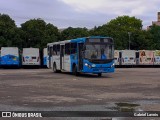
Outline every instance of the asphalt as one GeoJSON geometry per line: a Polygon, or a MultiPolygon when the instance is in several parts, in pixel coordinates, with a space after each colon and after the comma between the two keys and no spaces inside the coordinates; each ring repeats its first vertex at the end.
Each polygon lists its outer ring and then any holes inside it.
{"type": "MultiPolygon", "coordinates": [[[[159,95],[160,87],[160,68],[116,68],[115,73],[102,74],[102,77],[98,77],[97,75],[89,74],[82,74],[78,77],[73,75],[69,73],[54,73],[49,69],[0,69],[0,111],[118,111],[119,106],[115,106],[119,103],[136,104],[138,106],[134,107],[134,111],[160,111],[160,93],[159,95]]],[[[141,118],[111,118],[114,120],[139,119],[143,119],[141,118]]],[[[83,118],[84,119],[112,119],[110,118],[83,118]]],[[[53,118],[56,119],[83,119],[81,118],[53,118]]],[[[143,118],[147,120],[153,119],[158,120],[158,118],[143,118]]],[[[54,119],[52,118],[40,118],[43,119],[54,119]]],[[[121,107],[131,107],[129,105],[121,107]]]]}

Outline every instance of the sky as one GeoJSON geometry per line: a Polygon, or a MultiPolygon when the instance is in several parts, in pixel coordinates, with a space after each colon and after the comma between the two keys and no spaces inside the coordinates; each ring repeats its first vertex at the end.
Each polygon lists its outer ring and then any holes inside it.
{"type": "Polygon", "coordinates": [[[51,23],[56,26],[60,29],[70,27],[85,27],[89,29],[94,28],[94,26],[100,26],[104,24],[105,24],[111,20],[123,15],[134,16],[137,18],[142,20],[143,28],[146,28],[147,26],[152,24],[152,21],[157,21],[157,12],[159,12],[160,11],[159,7],[160,3],[160,0],[0,0],[0,13],[3,14],[7,14],[14,20],[15,20],[16,25],[19,26],[23,23],[31,19],[35,19],[40,18],[44,20],[48,23],[51,23]]]}

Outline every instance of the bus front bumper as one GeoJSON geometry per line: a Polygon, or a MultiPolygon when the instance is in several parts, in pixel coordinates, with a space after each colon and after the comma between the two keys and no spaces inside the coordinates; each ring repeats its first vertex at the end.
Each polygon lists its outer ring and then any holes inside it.
{"type": "Polygon", "coordinates": [[[114,72],[114,66],[112,67],[92,67],[90,68],[87,66],[82,67],[84,68],[82,71],[82,72],[87,73],[110,73],[114,72]]]}

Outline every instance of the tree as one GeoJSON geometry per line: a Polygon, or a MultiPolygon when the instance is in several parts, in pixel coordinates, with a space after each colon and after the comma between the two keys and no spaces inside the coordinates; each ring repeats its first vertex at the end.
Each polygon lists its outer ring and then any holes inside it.
{"type": "Polygon", "coordinates": [[[131,48],[137,50],[141,50],[145,49],[148,50],[152,50],[152,36],[149,31],[143,30],[136,30],[138,31],[134,31],[134,33],[132,35],[134,39],[132,39],[131,46],[131,48]]]}
{"type": "MultiPolygon", "coordinates": [[[[103,25],[98,27],[94,30],[93,35],[95,35],[108,36],[113,38],[115,42],[115,49],[128,49],[129,41],[129,36],[128,32],[132,33],[131,34],[130,38],[132,42],[131,41],[131,45],[134,41],[133,34],[138,31],[140,32],[142,29],[142,22],[141,20],[134,17],[124,16],[121,16],[117,17],[118,18],[112,20],[106,24],[103,25]]],[[[133,47],[132,49],[134,49],[133,47]]]]}
{"type": "Polygon", "coordinates": [[[152,37],[152,44],[151,45],[152,49],[160,49],[160,26],[154,25],[150,28],[149,32],[151,33],[152,37]]]}
{"type": "Polygon", "coordinates": [[[4,14],[0,14],[0,47],[4,46],[2,47],[8,46],[12,46],[12,42],[13,44],[14,42],[13,38],[15,37],[15,32],[16,26],[14,20],[11,19],[8,15],[4,14]]]}
{"type": "Polygon", "coordinates": [[[76,28],[68,27],[68,28],[62,31],[61,34],[61,40],[74,39],[74,38],[85,37],[89,36],[89,32],[87,28],[76,28]]]}
{"type": "Polygon", "coordinates": [[[30,20],[25,22],[26,23],[21,24],[21,28],[24,32],[25,38],[24,38],[26,45],[26,47],[37,47],[42,49],[43,48],[47,46],[47,43],[51,42],[58,41],[59,35],[57,27],[56,27],[51,24],[46,24],[44,20],[40,19],[34,19],[30,20]]]}

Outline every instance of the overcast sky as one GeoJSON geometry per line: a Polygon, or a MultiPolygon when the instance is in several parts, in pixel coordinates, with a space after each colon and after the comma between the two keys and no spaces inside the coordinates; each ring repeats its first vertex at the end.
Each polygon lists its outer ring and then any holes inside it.
{"type": "Polygon", "coordinates": [[[0,13],[2,14],[6,14],[10,15],[11,18],[14,19],[18,27],[19,25],[30,19],[37,18],[41,18],[47,22],[47,23],[51,23],[58,27],[59,28],[66,28],[70,26],[73,27],[83,27],[92,28],[95,26],[100,26],[119,16],[124,15],[134,16],[139,19],[143,20],[143,24],[144,28],[152,23],[152,21],[156,21],[157,19],[157,12],[160,11],[159,7],[160,3],[160,0],[0,0],[0,13]]]}

